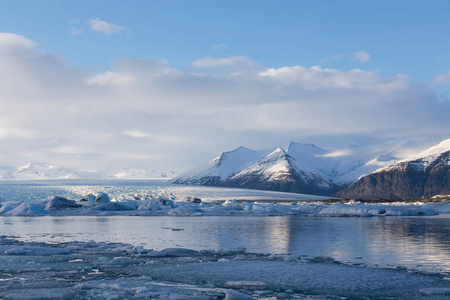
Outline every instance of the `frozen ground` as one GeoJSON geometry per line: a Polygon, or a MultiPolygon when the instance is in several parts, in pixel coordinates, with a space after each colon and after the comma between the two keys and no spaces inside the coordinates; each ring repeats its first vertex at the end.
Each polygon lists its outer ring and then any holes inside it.
{"type": "Polygon", "coordinates": [[[430,275],[407,271],[403,269],[375,269],[343,264],[330,258],[322,257],[307,259],[298,256],[253,254],[240,250],[197,251],[181,248],[173,248],[157,251],[120,243],[75,242],[52,244],[20,242],[12,238],[1,236],[0,241],[0,299],[79,299],[83,298],[100,299],[126,299],[133,298],[156,299],[252,299],[248,295],[257,299],[448,299],[450,295],[449,279],[439,275],[430,275]]]}

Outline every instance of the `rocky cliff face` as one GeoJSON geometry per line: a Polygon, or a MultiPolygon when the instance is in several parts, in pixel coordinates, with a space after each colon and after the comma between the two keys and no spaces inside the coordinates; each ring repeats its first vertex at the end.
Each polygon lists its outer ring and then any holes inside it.
{"type": "Polygon", "coordinates": [[[396,198],[400,199],[413,198],[419,199],[423,197],[430,197],[439,194],[443,194],[450,193],[450,151],[446,151],[437,155],[428,156],[408,161],[403,161],[377,171],[361,178],[355,183],[349,187],[337,193],[336,196],[344,198],[396,198]]]}

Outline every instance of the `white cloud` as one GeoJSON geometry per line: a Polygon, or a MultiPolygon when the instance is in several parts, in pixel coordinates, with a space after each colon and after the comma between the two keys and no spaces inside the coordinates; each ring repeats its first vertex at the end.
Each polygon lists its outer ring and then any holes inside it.
{"type": "Polygon", "coordinates": [[[375,72],[367,71],[363,71],[359,69],[354,69],[347,71],[340,71],[335,69],[321,68],[317,65],[310,68],[306,68],[301,66],[294,66],[292,67],[284,67],[276,69],[270,68],[259,73],[259,76],[272,79],[276,83],[287,85],[295,85],[300,86],[305,89],[342,88],[346,89],[363,90],[383,90],[396,91],[409,89],[410,85],[408,77],[400,75],[394,78],[385,79],[378,76],[375,72]]]}
{"type": "Polygon", "coordinates": [[[128,30],[128,28],[124,26],[116,25],[106,22],[97,18],[94,19],[90,19],[89,22],[90,29],[94,31],[108,35],[116,33],[124,32],[124,31],[128,30]]]}
{"type": "Polygon", "coordinates": [[[0,33],[0,50],[13,50],[25,48],[30,48],[36,46],[36,43],[29,39],[19,35],[11,33],[0,33]]]}
{"type": "Polygon", "coordinates": [[[0,129],[0,139],[13,138],[19,138],[28,139],[32,138],[33,132],[30,130],[23,130],[6,126],[1,126],[0,129]]]}
{"type": "Polygon", "coordinates": [[[364,63],[369,61],[371,57],[369,53],[366,51],[357,51],[354,56],[354,60],[358,61],[359,62],[364,63]]]}
{"type": "Polygon", "coordinates": [[[352,155],[354,153],[349,149],[340,149],[323,155],[315,155],[318,157],[343,157],[352,155]]]}
{"type": "Polygon", "coordinates": [[[161,135],[147,132],[137,129],[130,129],[132,130],[127,130],[122,133],[125,135],[133,138],[142,139],[150,139],[158,141],[156,142],[175,143],[179,143],[184,141],[185,140],[181,137],[175,136],[161,135]]]}
{"type": "Polygon", "coordinates": [[[84,31],[82,29],[72,28],[70,30],[70,34],[73,36],[79,35],[83,33],[84,31]]]}
{"type": "Polygon", "coordinates": [[[147,138],[151,137],[151,135],[140,130],[136,129],[131,129],[133,130],[124,131],[123,133],[128,136],[135,138],[147,138]]]}
{"type": "Polygon", "coordinates": [[[336,55],[327,56],[320,59],[320,64],[324,64],[332,61],[338,60],[343,58],[345,56],[342,54],[334,54],[336,55]]]}
{"type": "Polygon", "coordinates": [[[441,85],[445,85],[450,84],[450,69],[447,73],[434,77],[431,83],[433,84],[431,85],[437,85],[437,86],[441,85]]]}
{"type": "Polygon", "coordinates": [[[215,44],[217,45],[212,45],[211,48],[213,50],[223,50],[228,48],[228,45],[224,44],[215,44]]]}
{"type": "Polygon", "coordinates": [[[234,57],[222,58],[217,58],[207,57],[193,61],[191,65],[196,68],[212,68],[219,67],[234,66],[242,64],[247,64],[251,63],[251,61],[248,57],[242,56],[232,56],[234,57]]]}
{"type": "Polygon", "coordinates": [[[374,72],[357,69],[346,71],[316,67],[292,66],[265,69],[245,57],[218,59],[207,58],[195,61],[204,68],[233,66],[221,73],[197,73],[191,70],[181,71],[171,68],[168,62],[163,60],[148,61],[129,59],[117,61],[111,69],[97,75],[71,68],[60,59],[39,49],[33,41],[14,34],[0,34],[0,139],[0,164],[24,160],[48,162],[77,168],[100,169],[109,166],[185,170],[213,157],[222,151],[245,145],[252,148],[262,148],[285,144],[290,140],[309,137],[317,140],[324,136],[330,139],[357,135],[379,140],[402,139],[438,134],[449,131],[448,112],[450,108],[449,102],[438,101],[426,86],[416,85],[405,76],[386,78],[374,72]],[[236,70],[245,70],[236,76],[236,70]]]}
{"type": "Polygon", "coordinates": [[[133,75],[126,73],[115,72],[107,71],[107,72],[100,74],[95,75],[91,77],[86,80],[86,83],[90,85],[97,85],[102,86],[107,85],[116,86],[120,86],[129,84],[135,81],[135,79],[133,75]]]}

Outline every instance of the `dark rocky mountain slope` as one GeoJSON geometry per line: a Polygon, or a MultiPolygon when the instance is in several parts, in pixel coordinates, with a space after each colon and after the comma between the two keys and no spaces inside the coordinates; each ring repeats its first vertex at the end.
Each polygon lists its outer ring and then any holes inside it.
{"type": "Polygon", "coordinates": [[[445,143],[446,145],[445,141],[425,151],[418,157],[408,160],[399,162],[390,166],[381,169],[359,179],[357,182],[337,193],[336,196],[343,198],[394,198],[403,199],[412,198],[417,199],[429,197],[439,194],[446,194],[450,193],[450,150],[446,151],[445,143]]]}

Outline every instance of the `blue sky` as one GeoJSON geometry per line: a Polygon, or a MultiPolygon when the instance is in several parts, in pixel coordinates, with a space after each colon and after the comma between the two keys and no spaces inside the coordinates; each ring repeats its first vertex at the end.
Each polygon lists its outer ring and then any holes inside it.
{"type": "Polygon", "coordinates": [[[399,73],[406,74],[416,81],[429,81],[436,76],[446,72],[450,63],[450,44],[448,14],[450,7],[449,1],[31,1],[1,1],[0,26],[3,32],[13,32],[37,41],[42,49],[66,59],[72,67],[79,67],[93,70],[106,69],[115,59],[129,57],[150,60],[162,58],[169,61],[171,66],[180,69],[186,69],[193,60],[207,56],[220,57],[243,55],[263,65],[275,68],[290,65],[319,66],[342,69],[361,68],[367,70],[378,69],[383,76],[394,76],[399,73]],[[106,35],[87,29],[88,21],[95,18],[128,28],[124,33],[106,35]],[[353,53],[364,50],[370,54],[370,60],[364,64],[353,60],[353,53]],[[71,36],[70,29],[86,30],[81,34],[71,36]]]}
{"type": "Polygon", "coordinates": [[[446,1],[29,1],[0,1],[0,166],[12,166],[25,161],[52,162],[70,167],[97,169],[107,166],[185,170],[226,151],[243,145],[255,149],[287,145],[289,141],[312,142],[324,147],[338,148],[350,143],[363,145],[444,135],[450,132],[448,113],[450,109],[450,2],[446,1]]]}

